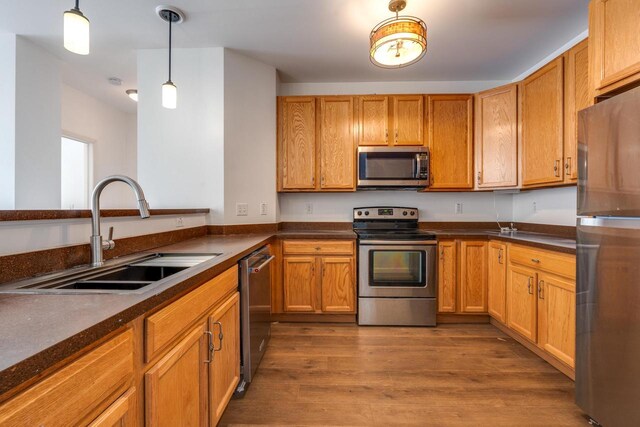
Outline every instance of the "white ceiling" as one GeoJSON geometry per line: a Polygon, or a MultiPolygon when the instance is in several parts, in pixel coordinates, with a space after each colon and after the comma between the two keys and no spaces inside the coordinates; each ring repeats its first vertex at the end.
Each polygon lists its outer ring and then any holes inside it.
{"type": "Polygon", "coordinates": [[[368,38],[371,27],[390,16],[386,0],[165,0],[99,0],[80,0],[80,8],[91,21],[91,54],[87,56],[74,55],[62,48],[62,13],[73,6],[74,0],[21,0],[4,2],[0,22],[0,31],[23,35],[64,61],[63,75],[66,82],[126,111],[135,111],[135,104],[125,97],[124,90],[136,86],[136,48],[167,48],[168,25],[154,14],[157,4],[171,4],[183,10],[187,15],[184,23],[174,27],[174,47],[229,47],[276,67],[283,82],[415,81],[511,80],[571,39],[587,29],[589,0],[410,0],[403,14],[418,16],[426,22],[428,29],[428,53],[419,63],[403,69],[388,70],[374,67],[368,60],[368,38]],[[118,88],[108,84],[107,79],[110,75],[123,79],[123,86],[118,88]]]}

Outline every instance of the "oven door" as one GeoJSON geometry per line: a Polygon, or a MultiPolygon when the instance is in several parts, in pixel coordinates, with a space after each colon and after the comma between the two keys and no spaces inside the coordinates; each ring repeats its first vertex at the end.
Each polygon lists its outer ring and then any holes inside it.
{"type": "Polygon", "coordinates": [[[436,296],[436,244],[419,244],[407,242],[381,242],[373,244],[361,243],[359,247],[359,297],[420,297],[427,298],[436,296]]]}

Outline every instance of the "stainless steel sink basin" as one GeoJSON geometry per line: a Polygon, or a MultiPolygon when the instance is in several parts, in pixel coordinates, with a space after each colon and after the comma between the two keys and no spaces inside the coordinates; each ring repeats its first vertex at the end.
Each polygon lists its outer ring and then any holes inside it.
{"type": "Polygon", "coordinates": [[[101,267],[95,268],[87,267],[54,274],[4,285],[0,289],[0,293],[29,293],[33,294],[48,293],[64,294],[93,293],[138,293],[145,292],[157,283],[173,275],[220,255],[220,253],[196,254],[166,254],[158,253],[135,257],[128,257],[121,260],[113,260],[101,267]]]}

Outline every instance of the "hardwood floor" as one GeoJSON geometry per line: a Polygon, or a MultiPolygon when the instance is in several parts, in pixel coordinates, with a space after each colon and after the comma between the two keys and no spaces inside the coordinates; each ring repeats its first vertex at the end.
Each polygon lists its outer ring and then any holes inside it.
{"type": "Polygon", "coordinates": [[[271,342],[255,378],[244,399],[231,401],[219,425],[224,426],[259,425],[385,426],[398,425],[445,426],[584,426],[589,425],[574,401],[574,383],[538,357],[491,325],[442,325],[435,328],[396,328],[330,324],[282,324],[273,325],[271,342]]]}

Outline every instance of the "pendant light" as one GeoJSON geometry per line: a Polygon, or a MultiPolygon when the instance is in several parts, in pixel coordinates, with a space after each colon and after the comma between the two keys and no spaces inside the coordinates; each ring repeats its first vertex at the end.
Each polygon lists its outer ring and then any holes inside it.
{"type": "Polygon", "coordinates": [[[79,0],[75,0],[75,7],[63,13],[64,35],[64,47],[71,52],[82,55],[88,55],[90,51],[90,24],[88,20],[79,9],[79,0]]]}
{"type": "Polygon", "coordinates": [[[396,16],[381,22],[372,29],[370,36],[370,60],[374,65],[384,68],[402,68],[417,62],[425,55],[427,46],[427,31],[426,24],[421,19],[411,16],[402,16],[398,15],[406,6],[406,0],[390,0],[389,5],[389,11],[394,12],[396,16]]]}
{"type": "Polygon", "coordinates": [[[169,64],[168,79],[162,86],[162,106],[169,109],[175,109],[177,106],[177,86],[171,81],[172,61],[172,25],[175,23],[181,23],[184,16],[180,10],[174,7],[168,6],[158,6],[156,9],[156,13],[164,20],[169,23],[169,64]]]}

